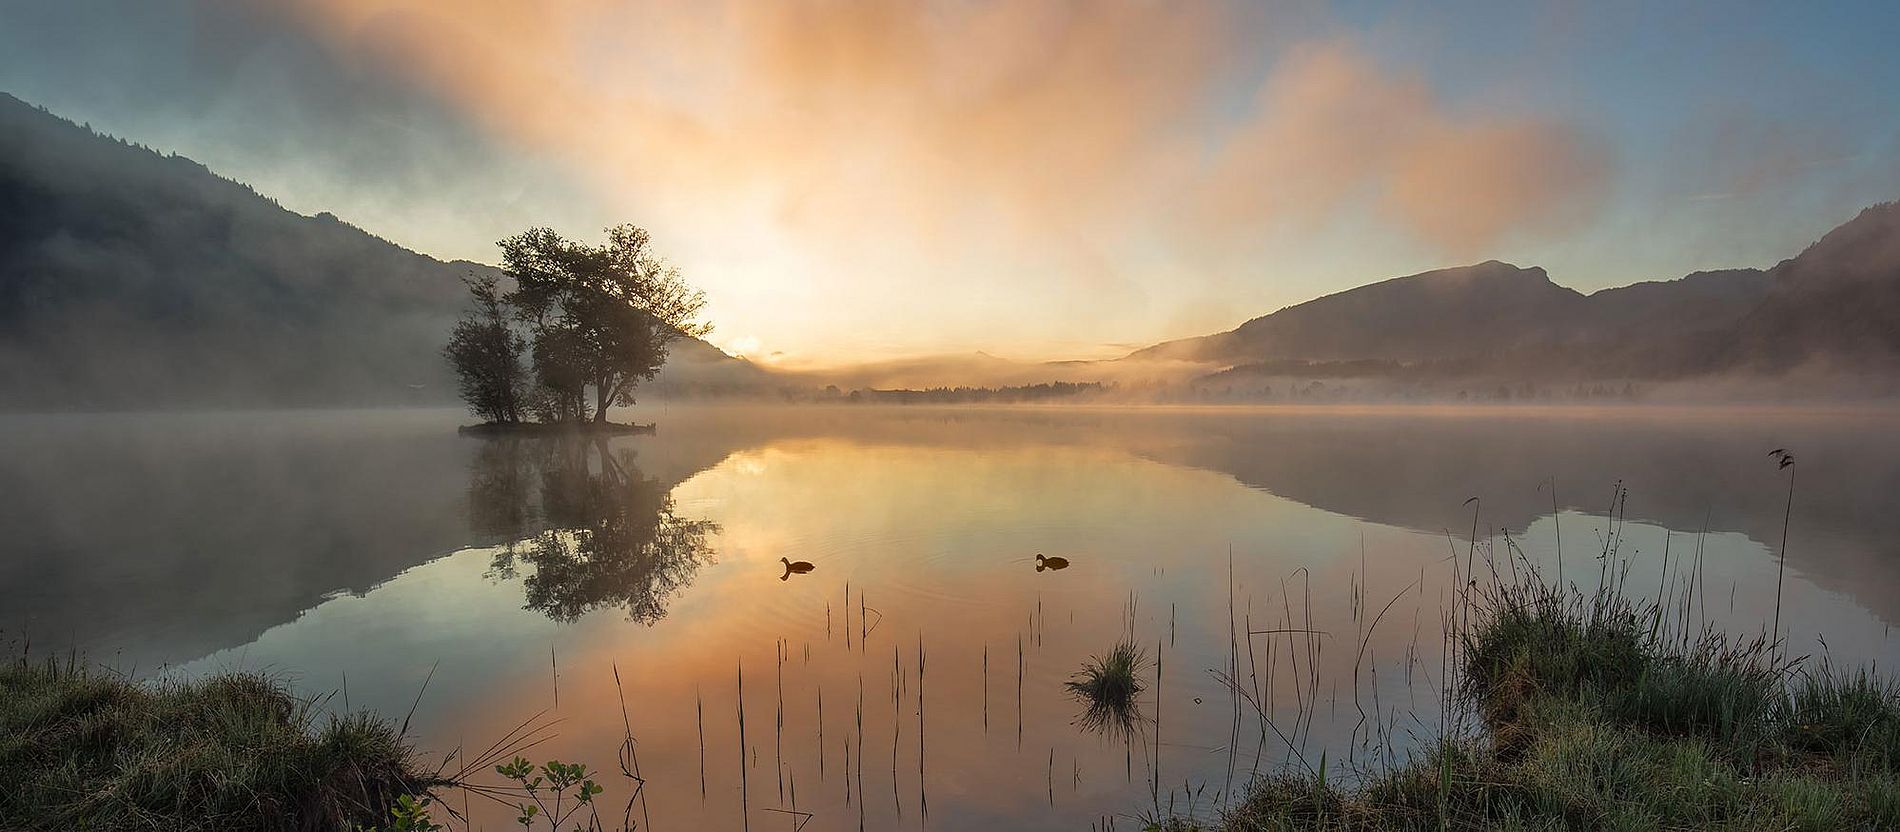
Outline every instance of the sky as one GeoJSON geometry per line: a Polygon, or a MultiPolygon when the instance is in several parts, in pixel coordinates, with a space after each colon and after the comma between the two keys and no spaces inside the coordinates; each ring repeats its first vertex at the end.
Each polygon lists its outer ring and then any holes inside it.
{"type": "Polygon", "coordinates": [[[537,225],[598,242],[606,226],[632,221],[707,295],[715,345],[788,368],[974,350],[1021,359],[1111,357],[1159,340],[1218,331],[1290,304],[1384,278],[1491,259],[1545,267],[1557,282],[1585,291],[1715,268],[1773,265],[1870,204],[1900,198],[1900,3],[1350,2],[918,2],[811,0],[646,3],[380,0],[0,1],[0,89],[115,136],[191,157],[304,213],[326,211],[400,244],[442,258],[495,262],[495,240],[537,225]]]}

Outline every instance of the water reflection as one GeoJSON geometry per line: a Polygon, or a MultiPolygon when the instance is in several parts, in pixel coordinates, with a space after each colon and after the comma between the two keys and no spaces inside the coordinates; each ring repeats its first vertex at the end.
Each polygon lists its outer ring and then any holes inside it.
{"type": "MultiPolygon", "coordinates": [[[[1574,568],[1602,548],[1607,521],[1569,507],[1603,502],[1619,477],[1634,491],[1613,534],[1636,561],[1630,584],[1657,591],[1670,529],[1677,556],[1716,505],[1706,545],[1710,613],[1752,630],[1771,616],[1776,559],[1751,518],[1761,508],[1778,532],[1784,491],[1761,452],[1783,444],[1801,449],[1804,494],[1797,501],[1785,625],[1804,640],[1822,634],[1844,662],[1892,655],[1882,625],[1867,612],[1893,602],[1892,581],[1840,581],[1827,564],[1857,564],[1866,575],[1896,575],[1876,504],[1892,489],[1867,488],[1900,469],[1868,424],[1737,419],[1719,434],[1710,420],[1522,418],[1491,415],[796,409],[642,413],[662,425],[660,435],[583,443],[391,440],[315,445],[275,490],[233,464],[219,473],[253,488],[189,492],[158,504],[184,523],[216,518],[271,543],[269,559],[250,541],[223,541],[226,557],[124,578],[158,599],[190,582],[218,584],[282,622],[192,667],[266,666],[296,673],[306,689],[403,715],[437,659],[441,668],[415,717],[419,744],[433,752],[493,741],[497,730],[549,708],[562,727],[536,754],[611,767],[625,725],[637,735],[653,815],[676,828],[731,828],[786,819],[776,809],[816,812],[815,828],[1076,828],[1111,813],[1163,807],[1190,782],[1206,806],[1259,770],[1404,747],[1437,729],[1438,628],[1449,587],[1448,536],[1468,569],[1472,494],[1481,494],[1479,568],[1496,525],[1547,569],[1561,540],[1574,568]],[[469,546],[449,554],[419,546],[359,591],[315,602],[232,592],[231,582],[263,573],[340,584],[316,519],[348,530],[375,519],[393,546],[411,526],[469,546]],[[1135,741],[1078,730],[1087,713],[1064,683],[1123,635],[1145,649],[1135,741]],[[684,517],[716,521],[674,573],[665,538],[684,517]],[[1031,552],[1059,553],[1077,565],[1059,575],[1027,575],[1031,552]],[[823,568],[782,583],[794,552],[823,568]],[[660,626],[626,627],[643,610],[666,613],[660,626]],[[1560,484],[1558,524],[1544,479],[1560,484]]],[[[13,493],[45,509],[96,492],[128,529],[140,506],[70,467],[14,467],[45,482],[13,493]]],[[[77,511],[17,515],[27,540],[80,540],[77,511]]],[[[95,591],[116,578],[99,556],[80,574],[95,591]]],[[[109,614],[84,594],[63,594],[73,609],[109,614]]],[[[147,524],[153,542],[177,541],[179,529],[147,524]]],[[[212,457],[245,459],[261,442],[212,457]]],[[[129,596],[132,613],[158,603],[129,596]]]]}
{"type": "Polygon", "coordinates": [[[478,534],[497,535],[508,541],[494,556],[490,574],[503,579],[521,578],[527,606],[557,621],[570,622],[591,611],[608,607],[621,609],[630,621],[650,625],[665,617],[668,602],[689,586],[700,567],[714,560],[707,538],[718,531],[716,523],[679,517],[669,487],[642,474],[632,449],[610,449],[606,438],[489,439],[473,458],[469,488],[471,525],[478,534]]]}
{"type": "Polygon", "coordinates": [[[496,438],[482,440],[471,461],[467,493],[469,527],[479,540],[487,542],[509,542],[523,539],[532,533],[535,522],[534,466],[528,451],[546,442],[496,438]]]}
{"type": "MultiPolygon", "coordinates": [[[[610,449],[638,448],[644,474],[671,486],[729,460],[750,465],[765,449],[841,439],[867,448],[932,448],[988,454],[1023,448],[1106,450],[1208,471],[1324,511],[1435,534],[1466,535],[1470,518],[1456,504],[1474,494],[1484,497],[1483,525],[1522,534],[1558,509],[1601,518],[1615,480],[1630,486],[1629,517],[1682,531],[1742,534],[1755,544],[1778,547],[1786,488],[1762,453],[1777,446],[1800,450],[1802,488],[1794,504],[1787,568],[1892,622],[1900,620],[1900,519],[1890,504],[1900,481],[1900,410],[1820,414],[1771,410],[1439,410],[1412,408],[1352,411],[1267,410],[672,407],[649,408],[624,418],[662,424],[660,436],[611,439],[610,449]]],[[[458,437],[456,411],[0,416],[0,629],[144,670],[240,645],[338,593],[363,593],[403,572],[466,546],[522,541],[536,534],[537,469],[487,463],[471,474],[471,456],[528,453],[528,447],[458,437]]],[[[1047,551],[1087,555],[1058,535],[1047,551]]],[[[815,551],[807,539],[792,551],[815,551]]]]}

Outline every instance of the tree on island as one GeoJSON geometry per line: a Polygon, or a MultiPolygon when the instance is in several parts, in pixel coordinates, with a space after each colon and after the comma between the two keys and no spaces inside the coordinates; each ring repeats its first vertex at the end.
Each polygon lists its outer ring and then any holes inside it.
{"type": "Polygon", "coordinates": [[[466,281],[476,306],[456,323],[445,351],[458,376],[460,394],[472,412],[490,422],[518,423],[529,392],[528,379],[520,363],[525,341],[512,325],[494,277],[471,278],[466,281]]]}
{"type": "Polygon", "coordinates": [[[638,383],[655,375],[663,364],[672,340],[709,333],[711,325],[695,320],[705,303],[703,293],[686,284],[678,270],[653,253],[647,231],[628,224],[607,229],[607,245],[598,246],[567,240],[548,228],[536,228],[501,241],[504,273],[515,282],[514,289],[502,296],[482,295],[479,284],[472,284],[478,310],[458,326],[449,350],[471,411],[497,422],[518,422],[523,408],[547,422],[605,421],[609,406],[633,404],[638,383]],[[533,379],[532,391],[505,415],[486,404],[495,397],[496,368],[488,365],[501,341],[484,329],[477,339],[477,325],[486,326],[504,305],[528,336],[516,336],[505,362],[520,373],[523,348],[528,350],[533,379]],[[478,349],[463,344],[468,339],[485,347],[478,349]]]}

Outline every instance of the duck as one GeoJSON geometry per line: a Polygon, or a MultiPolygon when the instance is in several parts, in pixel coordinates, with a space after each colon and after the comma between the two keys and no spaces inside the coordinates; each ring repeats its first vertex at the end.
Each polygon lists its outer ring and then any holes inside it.
{"type": "Polygon", "coordinates": [[[789,579],[790,575],[795,574],[803,574],[810,573],[815,568],[813,564],[809,562],[803,561],[791,562],[788,558],[782,557],[780,562],[784,565],[785,571],[781,578],[782,581],[789,579]]]}
{"type": "Polygon", "coordinates": [[[1060,557],[1046,557],[1039,553],[1036,557],[1037,566],[1036,571],[1041,572],[1046,569],[1053,570],[1059,570],[1069,567],[1069,562],[1066,558],[1060,557]]]}

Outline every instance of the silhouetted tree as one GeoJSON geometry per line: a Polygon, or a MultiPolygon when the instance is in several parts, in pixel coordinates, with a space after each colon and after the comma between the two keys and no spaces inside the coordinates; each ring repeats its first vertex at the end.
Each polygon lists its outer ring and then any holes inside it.
{"type": "Polygon", "coordinates": [[[535,339],[534,364],[546,412],[561,420],[587,418],[586,388],[593,387],[592,416],[604,422],[609,406],[633,403],[637,383],[654,375],[664,362],[669,343],[678,337],[704,335],[711,327],[695,320],[704,305],[703,294],[687,285],[677,270],[652,252],[648,232],[630,224],[607,229],[607,245],[595,246],[565,239],[548,228],[537,228],[501,241],[504,269],[517,283],[506,299],[529,326],[535,339]]]}
{"type": "Polygon", "coordinates": [[[505,423],[520,422],[528,382],[521,361],[524,339],[516,332],[503,308],[504,301],[493,277],[471,278],[465,280],[476,305],[456,323],[445,351],[458,377],[460,394],[474,414],[490,422],[505,423]]]}
{"type": "Polygon", "coordinates": [[[581,421],[587,419],[589,412],[584,392],[589,378],[585,349],[579,334],[570,328],[542,327],[536,336],[532,356],[536,384],[532,398],[532,407],[538,419],[547,422],[581,421]]]}

